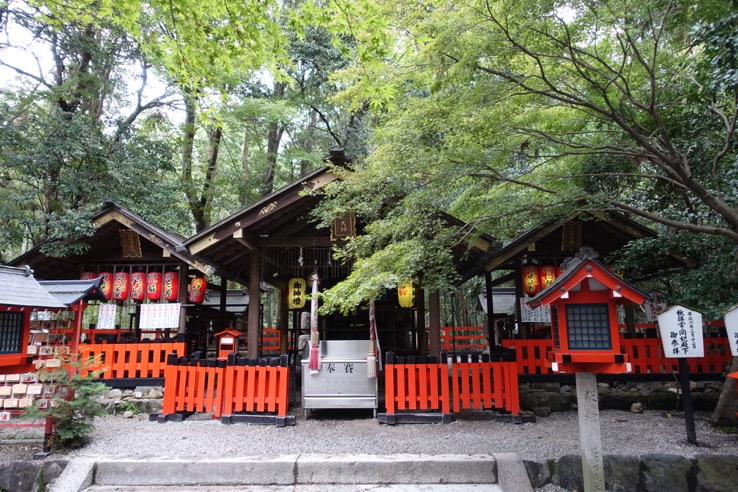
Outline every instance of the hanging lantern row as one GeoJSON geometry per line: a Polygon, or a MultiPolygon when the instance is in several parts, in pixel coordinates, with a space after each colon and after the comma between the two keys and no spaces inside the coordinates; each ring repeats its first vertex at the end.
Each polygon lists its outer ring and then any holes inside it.
{"type": "Polygon", "coordinates": [[[523,292],[529,296],[533,296],[550,285],[563,271],[561,266],[557,268],[551,265],[536,266],[538,265],[524,265],[522,271],[522,280],[523,292]]]}
{"type": "MultiPolygon", "coordinates": [[[[147,274],[139,271],[129,274],[125,272],[102,272],[98,273],[92,272],[83,272],[80,278],[86,280],[102,277],[100,290],[107,300],[124,301],[128,299],[135,301],[142,301],[146,298],[151,301],[159,301],[163,296],[166,301],[177,301],[179,296],[179,273],[172,271],[164,272],[151,272],[147,274]]],[[[190,282],[189,302],[199,303],[203,302],[207,286],[207,282],[205,278],[195,277],[190,282]]]]}

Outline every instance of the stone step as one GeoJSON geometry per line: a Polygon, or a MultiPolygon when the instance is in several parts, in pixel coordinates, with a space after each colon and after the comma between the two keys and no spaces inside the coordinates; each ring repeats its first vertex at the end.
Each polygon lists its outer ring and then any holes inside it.
{"type": "Polygon", "coordinates": [[[380,491],[421,490],[430,492],[475,491],[501,492],[506,491],[524,492],[532,490],[524,464],[517,455],[508,453],[477,455],[413,455],[409,454],[387,455],[317,455],[253,456],[233,458],[198,460],[176,459],[137,459],[92,457],[73,459],[51,487],[51,492],[110,491],[132,491],[177,490],[238,490],[296,492],[365,490],[380,491]]]}

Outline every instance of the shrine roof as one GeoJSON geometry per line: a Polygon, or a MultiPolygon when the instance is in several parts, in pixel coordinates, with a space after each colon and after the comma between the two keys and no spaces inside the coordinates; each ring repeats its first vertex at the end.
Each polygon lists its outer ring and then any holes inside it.
{"type": "MultiPolygon", "coordinates": [[[[548,286],[528,301],[527,304],[532,308],[550,304],[573,291],[585,281],[595,282],[600,290],[609,289],[614,292],[617,297],[621,297],[637,304],[641,304],[648,298],[647,294],[623,279],[597,259],[590,248],[584,247],[578,255],[565,263],[565,270],[548,286]]],[[[593,287],[590,282],[589,288],[593,287]]]]}
{"type": "Polygon", "coordinates": [[[0,265],[0,306],[15,307],[26,307],[56,309],[62,309],[67,306],[62,303],[49,293],[34,277],[33,272],[30,268],[20,268],[4,265],[0,265]]]}
{"type": "Polygon", "coordinates": [[[139,215],[112,201],[106,201],[101,209],[91,217],[96,229],[91,236],[80,238],[80,242],[87,246],[87,250],[83,253],[62,257],[49,256],[43,252],[44,244],[39,245],[9,262],[13,266],[30,265],[38,278],[47,280],[60,279],[78,279],[83,268],[119,266],[134,264],[164,265],[185,263],[196,269],[209,273],[213,271],[212,267],[194,259],[182,245],[184,239],[180,235],[169,232],[149,222],[139,215]]]}

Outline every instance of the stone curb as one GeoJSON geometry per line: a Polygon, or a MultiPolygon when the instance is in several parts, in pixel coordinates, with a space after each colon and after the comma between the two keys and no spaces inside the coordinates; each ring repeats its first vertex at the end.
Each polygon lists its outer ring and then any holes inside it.
{"type": "Polygon", "coordinates": [[[74,458],[49,490],[53,492],[80,492],[92,485],[109,486],[167,486],[303,485],[310,484],[341,485],[346,484],[499,484],[500,490],[520,492],[533,492],[523,461],[516,454],[506,453],[497,455],[316,455],[258,456],[200,461],[174,459],[74,458]]]}

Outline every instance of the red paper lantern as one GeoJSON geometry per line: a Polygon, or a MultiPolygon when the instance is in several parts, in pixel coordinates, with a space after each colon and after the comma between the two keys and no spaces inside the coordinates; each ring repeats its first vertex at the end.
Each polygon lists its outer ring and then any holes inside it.
{"type": "Polygon", "coordinates": [[[141,301],[145,298],[146,290],[146,276],[145,272],[139,272],[141,271],[131,273],[130,280],[130,292],[129,296],[131,300],[136,301],[141,301]]]}
{"type": "Polygon", "coordinates": [[[557,267],[557,271],[556,276],[557,278],[563,274],[565,270],[563,264],[563,263],[557,267]]]}
{"type": "Polygon", "coordinates": [[[556,270],[554,266],[550,265],[545,265],[540,267],[539,272],[540,280],[540,289],[542,290],[548,287],[556,278],[556,270]]]}
{"type": "Polygon", "coordinates": [[[523,276],[523,289],[524,293],[532,296],[539,292],[540,287],[539,280],[539,268],[535,265],[525,265],[522,270],[523,276]]]}
{"type": "Polygon", "coordinates": [[[80,278],[82,280],[88,280],[95,279],[99,276],[97,273],[88,271],[89,272],[83,272],[80,278]]]}
{"type": "Polygon", "coordinates": [[[189,302],[198,303],[202,303],[204,299],[207,285],[206,279],[199,277],[195,277],[191,280],[190,285],[189,294],[188,298],[189,302]]]}
{"type": "Polygon", "coordinates": [[[179,273],[174,271],[164,273],[164,296],[167,301],[177,301],[179,294],[179,273]]]}
{"type": "Polygon", "coordinates": [[[146,294],[148,299],[153,301],[157,301],[161,299],[162,291],[162,274],[159,272],[150,272],[147,277],[147,281],[146,294]]]}
{"type": "Polygon", "coordinates": [[[117,272],[114,274],[113,289],[113,299],[116,301],[123,301],[128,298],[129,290],[129,274],[126,272],[117,272]]]}
{"type": "Polygon", "coordinates": [[[113,288],[113,283],[114,281],[112,272],[101,272],[98,276],[102,276],[102,280],[100,285],[100,289],[101,293],[105,296],[106,300],[110,300],[112,296],[113,288]]]}

